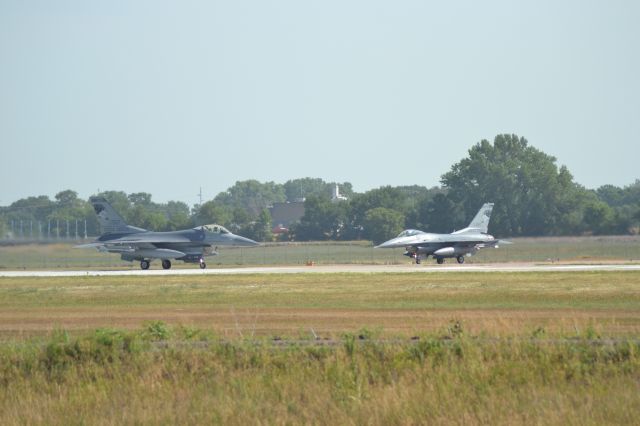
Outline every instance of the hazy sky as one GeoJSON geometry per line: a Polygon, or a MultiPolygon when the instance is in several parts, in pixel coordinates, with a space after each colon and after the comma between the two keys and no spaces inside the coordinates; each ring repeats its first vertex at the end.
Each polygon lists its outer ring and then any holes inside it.
{"type": "Polygon", "coordinates": [[[569,167],[577,182],[592,188],[607,183],[626,186],[640,177],[640,1],[295,1],[49,1],[0,0],[0,206],[22,197],[75,189],[83,197],[105,189],[152,192],[155,201],[179,200],[194,204],[200,185],[207,200],[239,180],[281,181],[307,176],[354,183],[354,190],[363,191],[382,185],[438,185],[440,176],[464,156],[473,144],[501,133],[516,133],[569,167]]]}

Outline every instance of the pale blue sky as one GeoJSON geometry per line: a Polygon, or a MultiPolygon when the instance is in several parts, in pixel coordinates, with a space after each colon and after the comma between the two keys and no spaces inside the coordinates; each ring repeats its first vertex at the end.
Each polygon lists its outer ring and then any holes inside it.
{"type": "Polygon", "coordinates": [[[578,182],[591,188],[604,184],[628,185],[640,176],[640,2],[634,1],[272,1],[47,1],[0,0],[0,206],[22,197],[75,189],[83,198],[100,189],[150,192],[158,202],[173,199],[193,204],[200,185],[207,200],[241,179],[284,181],[305,176],[352,182],[357,192],[384,185],[432,185],[479,140],[501,133],[516,133],[569,167],[578,182]]]}

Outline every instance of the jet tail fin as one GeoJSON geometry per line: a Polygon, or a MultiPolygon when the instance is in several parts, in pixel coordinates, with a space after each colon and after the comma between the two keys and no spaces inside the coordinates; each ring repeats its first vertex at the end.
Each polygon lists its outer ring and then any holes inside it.
{"type": "Polygon", "coordinates": [[[495,203],[485,203],[479,210],[467,228],[474,228],[479,230],[483,233],[487,233],[491,215],[495,203]]]}
{"type": "Polygon", "coordinates": [[[90,201],[98,217],[98,220],[101,226],[103,234],[124,233],[135,233],[144,232],[147,230],[127,225],[125,221],[119,213],[109,204],[105,198],[101,197],[91,197],[90,201]]]}
{"type": "Polygon", "coordinates": [[[480,209],[469,225],[465,228],[461,230],[452,233],[455,234],[487,233],[491,214],[493,209],[494,203],[485,203],[480,209]]]}

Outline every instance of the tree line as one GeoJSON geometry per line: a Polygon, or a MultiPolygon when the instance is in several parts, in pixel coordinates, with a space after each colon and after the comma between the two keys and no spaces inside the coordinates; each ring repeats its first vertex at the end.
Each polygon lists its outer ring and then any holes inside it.
{"type": "MultiPolygon", "coordinates": [[[[349,182],[339,183],[341,192],[349,200],[332,203],[331,191],[335,183],[316,178],[292,179],[283,184],[253,180],[239,181],[210,200],[190,207],[182,201],[154,202],[150,193],[101,192],[131,225],[164,232],[217,222],[240,234],[261,241],[273,240],[271,218],[267,208],[274,203],[305,199],[305,214],[284,238],[297,241],[320,240],[352,240],[365,239],[379,242],[392,237],[408,227],[431,232],[450,232],[465,226],[484,202],[495,202],[490,228],[491,233],[502,237],[604,234],[640,234],[640,180],[625,187],[605,185],[593,190],[578,184],[565,166],[558,166],[555,158],[529,145],[526,139],[516,135],[500,134],[491,142],[484,139],[471,147],[467,156],[441,176],[440,186],[386,186],[356,194],[349,182]]],[[[53,201],[46,196],[29,197],[0,208],[0,236],[16,230],[15,224],[20,221],[38,222],[56,226],[69,220],[86,220],[89,235],[99,235],[98,224],[91,205],[71,189],[57,193],[53,201]]]]}

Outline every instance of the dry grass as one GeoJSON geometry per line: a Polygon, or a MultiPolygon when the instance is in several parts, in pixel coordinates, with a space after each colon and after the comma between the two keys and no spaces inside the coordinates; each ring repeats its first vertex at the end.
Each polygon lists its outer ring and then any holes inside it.
{"type": "Polygon", "coordinates": [[[546,272],[542,273],[342,274],[47,278],[0,278],[0,329],[5,339],[0,343],[0,425],[32,424],[347,424],[398,425],[425,424],[635,424],[640,415],[640,272],[546,272]],[[317,347],[313,333],[338,344],[317,347]],[[274,345],[274,336],[292,339],[293,345],[274,345]]]}
{"type": "Polygon", "coordinates": [[[382,343],[366,340],[359,343],[348,336],[336,347],[297,346],[281,347],[212,341],[203,349],[175,347],[154,350],[148,330],[127,334],[110,329],[72,339],[60,333],[39,345],[27,344],[0,349],[0,421],[3,425],[24,424],[139,424],[143,423],[218,424],[369,424],[378,425],[435,424],[634,424],[640,414],[640,345],[622,340],[614,345],[580,338],[557,344],[534,341],[512,341],[488,342],[469,337],[461,331],[447,340],[428,336],[415,343],[382,343]]]}
{"type": "Polygon", "coordinates": [[[83,330],[104,327],[136,328],[149,319],[206,328],[226,337],[254,335],[308,336],[312,331],[330,337],[365,327],[385,330],[384,334],[406,336],[440,329],[452,320],[460,320],[474,333],[484,332],[494,335],[525,334],[541,326],[550,332],[568,333],[593,325],[603,333],[614,335],[632,335],[640,332],[640,272],[546,272],[542,273],[423,274],[341,274],[119,277],[47,278],[0,278],[0,333],[7,336],[42,334],[56,328],[83,330]]]}

